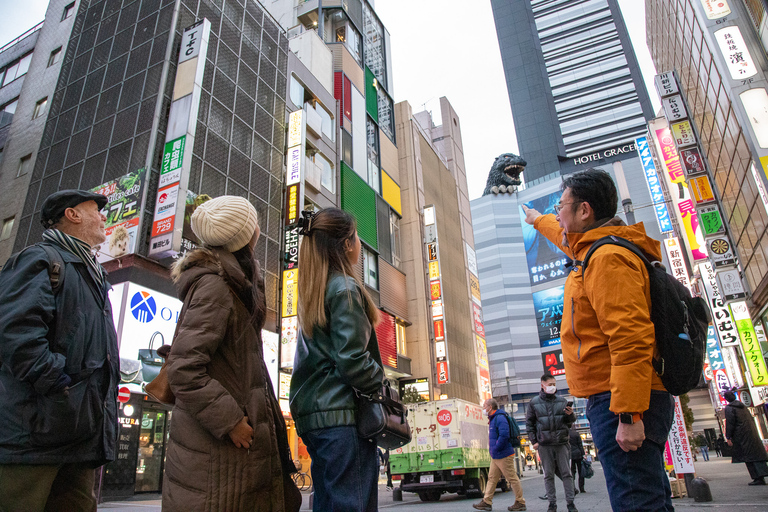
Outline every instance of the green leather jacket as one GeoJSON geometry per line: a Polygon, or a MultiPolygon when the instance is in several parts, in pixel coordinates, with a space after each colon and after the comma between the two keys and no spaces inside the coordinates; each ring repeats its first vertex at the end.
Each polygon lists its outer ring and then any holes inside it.
{"type": "Polygon", "coordinates": [[[332,273],[328,280],[325,296],[325,305],[328,322],[325,329],[315,326],[311,339],[299,331],[294,366],[290,389],[290,409],[299,435],[312,430],[338,426],[355,425],[355,401],[354,388],[366,394],[378,391],[385,379],[375,331],[365,313],[362,294],[354,278],[332,273]]]}

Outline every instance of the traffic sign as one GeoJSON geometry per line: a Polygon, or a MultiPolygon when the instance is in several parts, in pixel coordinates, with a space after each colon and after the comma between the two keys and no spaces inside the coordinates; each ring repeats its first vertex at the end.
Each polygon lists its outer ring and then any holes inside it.
{"type": "Polygon", "coordinates": [[[119,388],[118,393],[118,401],[122,403],[126,403],[129,401],[131,393],[130,392],[129,388],[124,386],[124,387],[119,388]]]}

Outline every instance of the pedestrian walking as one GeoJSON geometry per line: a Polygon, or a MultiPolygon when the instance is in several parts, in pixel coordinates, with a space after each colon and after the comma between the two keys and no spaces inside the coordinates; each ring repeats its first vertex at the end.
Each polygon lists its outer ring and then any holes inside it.
{"type": "Polygon", "coordinates": [[[541,392],[529,402],[526,417],[526,425],[529,438],[533,444],[533,448],[538,451],[544,472],[546,496],[549,502],[548,512],[556,512],[557,508],[556,492],[554,479],[556,475],[562,479],[567,505],[567,512],[577,512],[574,502],[574,484],[571,472],[570,461],[569,428],[576,420],[571,404],[567,403],[565,398],[556,394],[557,388],[555,377],[546,372],[541,378],[541,392]]]}
{"type": "Polygon", "coordinates": [[[168,381],[175,398],[165,463],[162,504],[165,511],[214,510],[249,511],[298,511],[302,497],[289,475],[297,471],[292,461],[285,425],[262,354],[261,330],[266,320],[266,302],[260,266],[253,253],[260,234],[256,209],[245,199],[235,196],[221,196],[201,204],[191,216],[191,228],[203,245],[179,260],[172,266],[172,276],[183,304],[167,364],[168,381]]]}
{"type": "Polygon", "coordinates": [[[489,399],[484,402],[483,407],[489,423],[489,445],[491,460],[488,477],[483,499],[472,505],[474,509],[491,511],[496,487],[502,475],[515,493],[515,503],[508,507],[508,511],[523,511],[527,510],[521,484],[515,466],[515,450],[511,443],[510,421],[514,421],[505,411],[499,409],[498,402],[494,399],[489,399]]]}
{"type": "Polygon", "coordinates": [[[303,440],[312,459],[312,475],[315,489],[313,510],[317,512],[344,510],[364,512],[377,510],[378,492],[377,447],[375,441],[359,438],[356,427],[355,393],[371,394],[381,389],[384,379],[384,372],[374,327],[379,319],[378,311],[353,269],[360,259],[361,247],[354,219],[346,212],[337,208],[327,208],[316,213],[302,212],[300,233],[303,237],[299,253],[301,269],[298,278],[298,316],[300,328],[290,389],[290,406],[298,434],[303,440]]]}
{"type": "Polygon", "coordinates": [[[41,220],[45,228],[42,241],[11,257],[0,272],[0,510],[12,512],[31,512],[47,510],[89,511],[96,510],[96,499],[93,493],[95,468],[115,459],[117,434],[117,387],[120,381],[117,340],[108,293],[111,287],[102,268],[92,254],[94,248],[105,241],[105,217],[100,210],[108,203],[105,196],[81,190],[63,190],[48,196],[42,205],[41,220]]]}
{"type": "Polygon", "coordinates": [[[582,439],[574,423],[571,427],[569,434],[569,442],[571,449],[571,472],[575,482],[576,478],[576,472],[578,472],[578,489],[574,490],[576,495],[580,492],[584,493],[585,478],[584,476],[582,463],[584,458],[585,452],[582,439]]]}
{"type": "Polygon", "coordinates": [[[709,448],[707,444],[707,440],[703,434],[698,434],[697,438],[700,450],[704,461],[709,461],[709,448]]]}
{"type": "Polygon", "coordinates": [[[378,457],[380,461],[380,464],[384,466],[386,474],[387,479],[386,488],[389,491],[393,490],[393,485],[389,460],[390,457],[389,450],[385,450],[381,448],[378,448],[378,457]]]}
{"type": "Polygon", "coordinates": [[[768,474],[768,456],[759,436],[754,422],[745,404],[736,399],[734,391],[727,391],[722,395],[729,403],[725,408],[725,417],[726,431],[725,436],[727,444],[732,447],[732,463],[745,463],[750,475],[753,480],[747,485],[766,485],[765,478],[768,474]]]}
{"type": "Polygon", "coordinates": [[[642,224],[628,226],[616,215],[618,200],[616,188],[609,174],[599,169],[588,169],[564,177],[560,202],[555,208],[557,214],[542,215],[536,210],[525,207],[526,221],[575,261],[565,284],[561,339],[562,350],[570,393],[578,397],[588,397],[587,413],[594,442],[602,464],[613,510],[642,510],[673,511],[670,484],[663,467],[663,452],[674,415],[674,401],[653,369],[652,362],[655,345],[655,329],[650,317],[650,288],[648,271],[642,261],[627,249],[610,244],[599,248],[592,256],[587,272],[583,272],[581,262],[594,242],[610,234],[626,239],[640,248],[651,261],[661,261],[660,243],[647,236],[642,224]]]}
{"type": "Polygon", "coordinates": [[[723,450],[725,445],[725,441],[723,436],[721,433],[715,441],[715,450],[718,457],[722,457],[723,455],[723,450]]]}

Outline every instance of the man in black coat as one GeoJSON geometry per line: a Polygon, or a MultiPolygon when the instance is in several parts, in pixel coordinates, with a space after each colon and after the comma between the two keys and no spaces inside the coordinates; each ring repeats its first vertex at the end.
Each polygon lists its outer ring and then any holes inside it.
{"type": "Polygon", "coordinates": [[[571,455],[571,472],[575,480],[576,476],[576,472],[578,472],[578,489],[576,493],[581,492],[585,492],[584,486],[585,484],[585,476],[584,478],[582,463],[585,453],[581,437],[574,424],[572,426],[569,433],[569,440],[571,455]]]}
{"type": "Polygon", "coordinates": [[[548,512],[556,512],[557,506],[554,478],[557,472],[562,480],[567,503],[567,512],[578,512],[573,502],[575,494],[570,462],[569,427],[575,422],[576,418],[571,407],[564,397],[556,394],[557,387],[555,377],[546,372],[541,378],[541,389],[540,394],[532,399],[528,405],[526,420],[527,431],[529,439],[534,449],[538,451],[544,472],[546,496],[549,502],[548,512]]]}
{"type": "Polygon", "coordinates": [[[42,205],[41,219],[45,228],[43,241],[11,257],[0,272],[0,509],[7,511],[96,511],[96,501],[93,495],[94,469],[115,458],[117,431],[117,388],[119,381],[119,356],[108,291],[110,287],[103,269],[92,255],[92,248],[106,241],[105,218],[100,211],[108,201],[105,196],[78,190],[67,190],[51,194],[42,205]]]}
{"type": "Polygon", "coordinates": [[[766,485],[765,476],[768,476],[768,455],[764,448],[751,415],[744,404],[736,398],[734,391],[728,391],[722,395],[729,403],[725,409],[726,431],[725,437],[728,445],[732,447],[732,463],[746,463],[750,476],[754,480],[747,485],[766,485]]]}

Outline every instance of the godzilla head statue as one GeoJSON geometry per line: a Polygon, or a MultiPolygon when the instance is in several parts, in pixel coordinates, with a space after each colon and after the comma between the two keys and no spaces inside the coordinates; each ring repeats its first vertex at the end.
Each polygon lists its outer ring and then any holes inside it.
{"type": "Polygon", "coordinates": [[[506,153],[497,157],[489,173],[485,190],[482,196],[503,192],[507,190],[511,191],[521,184],[520,174],[522,173],[527,163],[522,157],[511,153],[506,153]]]}

